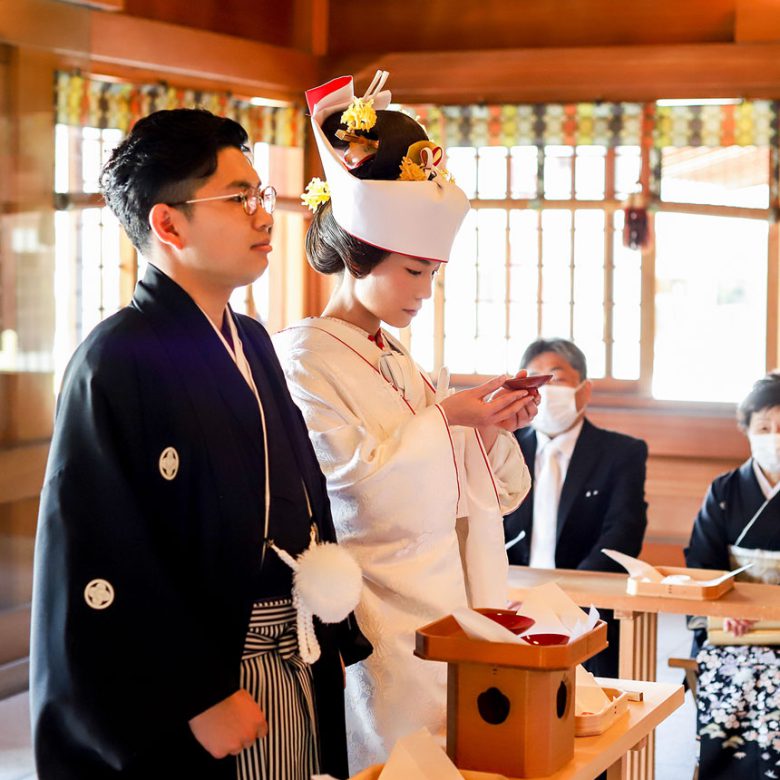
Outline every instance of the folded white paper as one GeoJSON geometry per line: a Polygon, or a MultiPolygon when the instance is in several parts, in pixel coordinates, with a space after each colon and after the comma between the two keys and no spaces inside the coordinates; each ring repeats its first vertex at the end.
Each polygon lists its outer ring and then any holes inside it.
{"type": "Polygon", "coordinates": [[[398,740],[393,748],[387,761],[378,780],[463,780],[462,776],[443,750],[435,741],[427,729],[423,728],[398,740]]]}
{"type": "Polygon", "coordinates": [[[567,594],[553,581],[529,590],[526,594],[519,609],[520,614],[534,619],[535,623],[520,636],[544,633],[566,634],[572,640],[593,629],[599,617],[598,611],[592,605],[588,613],[577,606],[567,594]]]}
{"type": "Polygon", "coordinates": [[[660,583],[664,580],[664,575],[648,563],[628,555],[612,549],[603,548],[601,552],[625,568],[631,578],[660,583]]]}
{"type": "Polygon", "coordinates": [[[475,611],[467,608],[459,608],[452,613],[452,615],[469,638],[483,641],[517,643],[526,645],[526,642],[503,626],[475,611]]]}
{"type": "Polygon", "coordinates": [[[585,713],[599,713],[610,703],[610,699],[597,682],[592,674],[587,671],[581,664],[576,667],[575,710],[575,715],[581,715],[585,713]]]}
{"type": "Polygon", "coordinates": [[[602,552],[625,568],[631,578],[647,582],[652,582],[668,584],[694,584],[698,586],[715,586],[735,576],[753,565],[749,564],[714,578],[703,580],[695,579],[685,574],[673,574],[665,576],[651,565],[645,562],[614,550],[603,548],[602,552]]]}
{"type": "Polygon", "coordinates": [[[521,637],[537,634],[561,634],[569,637],[570,641],[593,629],[599,618],[599,612],[592,605],[586,614],[556,583],[552,582],[530,589],[527,593],[519,609],[519,613],[534,620],[534,624],[519,635],[515,634],[491,619],[471,609],[461,608],[453,612],[452,615],[469,638],[486,641],[527,644],[521,637]]]}

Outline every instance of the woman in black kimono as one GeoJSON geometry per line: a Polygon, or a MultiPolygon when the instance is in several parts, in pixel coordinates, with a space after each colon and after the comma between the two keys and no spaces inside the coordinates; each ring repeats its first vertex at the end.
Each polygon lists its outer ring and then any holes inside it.
{"type": "MultiPolygon", "coordinates": [[[[736,780],[740,778],[780,778],[780,647],[772,645],[752,645],[746,636],[754,623],[735,616],[724,621],[724,630],[734,635],[734,644],[714,646],[706,642],[706,630],[697,628],[693,651],[699,665],[699,680],[697,701],[701,780],[736,780]]],[[[757,382],[738,409],[738,423],[750,441],[751,457],[737,469],[718,477],[712,484],[696,520],[686,556],[687,566],[716,569],[730,569],[749,563],[753,564],[739,579],[778,585],[780,581],[780,374],[771,374],[757,382]]]]}

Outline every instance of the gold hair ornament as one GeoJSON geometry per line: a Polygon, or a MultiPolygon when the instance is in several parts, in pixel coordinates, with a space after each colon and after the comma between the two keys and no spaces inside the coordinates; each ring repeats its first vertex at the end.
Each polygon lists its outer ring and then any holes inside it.
{"type": "Polygon", "coordinates": [[[362,145],[369,149],[373,149],[375,150],[379,148],[379,141],[347,131],[339,129],[335,132],[335,136],[342,141],[349,143],[354,143],[362,145]]]}

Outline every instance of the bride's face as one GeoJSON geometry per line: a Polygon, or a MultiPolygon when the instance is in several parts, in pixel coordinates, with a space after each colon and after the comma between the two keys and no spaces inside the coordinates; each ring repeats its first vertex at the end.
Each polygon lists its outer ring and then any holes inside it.
{"type": "Polygon", "coordinates": [[[401,328],[408,326],[421,307],[425,300],[431,297],[435,275],[438,271],[441,262],[418,259],[396,253],[392,253],[375,267],[367,276],[353,280],[353,294],[357,302],[375,317],[391,326],[401,328]]]}

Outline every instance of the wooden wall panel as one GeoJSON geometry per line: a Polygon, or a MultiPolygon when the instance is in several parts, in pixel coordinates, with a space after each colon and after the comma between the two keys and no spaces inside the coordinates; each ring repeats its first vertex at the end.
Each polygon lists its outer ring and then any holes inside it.
{"type": "Polygon", "coordinates": [[[750,454],[747,440],[737,427],[735,418],[731,416],[665,412],[635,409],[601,407],[594,404],[589,407],[588,416],[595,424],[641,438],[647,441],[652,455],[659,457],[695,458],[703,460],[730,461],[742,461],[750,454]]]}
{"type": "Polygon", "coordinates": [[[780,4],[775,0],[736,0],[736,12],[735,41],[740,42],[761,42],[780,41],[780,4]]]}
{"type": "Polygon", "coordinates": [[[535,0],[429,0],[416,6],[391,0],[371,0],[369,16],[365,0],[338,0],[330,5],[330,53],[337,55],[359,52],[404,51],[450,51],[484,49],[555,47],[593,45],[682,43],[697,42],[731,42],[734,34],[735,0],[635,0],[627,3],[622,0],[558,0],[543,2],[535,0]]]}
{"type": "Polygon", "coordinates": [[[31,622],[30,608],[26,606],[6,611],[0,613],[0,636],[2,640],[0,644],[0,665],[4,664],[27,655],[29,648],[29,638],[31,622]]]}
{"type": "Polygon", "coordinates": [[[293,37],[289,45],[317,56],[327,55],[328,47],[329,25],[329,0],[294,0],[294,10],[293,37]]]}
{"type": "Polygon", "coordinates": [[[568,102],[603,100],[651,101],[661,98],[726,97],[776,98],[780,92],[780,43],[757,43],[753,44],[690,44],[675,46],[620,46],[555,49],[525,49],[461,52],[409,53],[391,51],[329,60],[322,74],[328,78],[347,73],[355,74],[358,91],[369,84],[378,66],[392,72],[390,84],[395,100],[408,103],[435,103],[568,102]]]}
{"type": "Polygon", "coordinates": [[[229,35],[280,46],[292,46],[295,35],[295,3],[290,1],[280,2],[276,0],[172,0],[124,0],[124,11],[127,15],[185,26],[191,28],[229,35]]]}
{"type": "Polygon", "coordinates": [[[38,373],[34,372],[14,373],[0,373],[0,447],[12,445],[24,444],[48,440],[51,436],[55,402],[53,374],[46,372],[38,373]]]}
{"type": "Polygon", "coordinates": [[[49,446],[48,442],[33,445],[10,447],[0,449],[0,504],[26,500],[38,496],[42,487],[49,446]]]}
{"type": "Polygon", "coordinates": [[[741,460],[702,460],[694,458],[667,458],[655,456],[649,459],[646,486],[649,508],[648,540],[656,543],[684,545],[688,541],[695,517],[710,485],[715,477],[740,465],[741,460]]]}
{"type": "MultiPolygon", "coordinates": [[[[32,498],[7,504],[0,504],[0,617],[5,610],[29,604],[32,593],[33,571],[33,558],[38,507],[38,496],[32,498]]],[[[5,639],[0,634],[0,656],[6,654],[4,650],[5,639]]]]}

